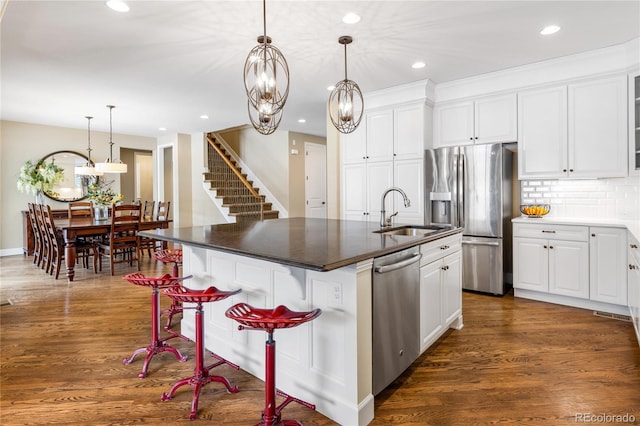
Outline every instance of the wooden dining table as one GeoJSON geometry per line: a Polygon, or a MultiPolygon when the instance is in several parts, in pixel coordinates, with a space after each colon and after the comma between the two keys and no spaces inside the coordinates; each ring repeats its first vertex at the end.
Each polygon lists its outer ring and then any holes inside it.
{"type": "MultiPolygon", "coordinates": [[[[57,231],[60,232],[64,240],[65,248],[65,259],[67,270],[67,280],[72,283],[75,274],[74,269],[77,257],[75,242],[77,237],[87,237],[105,235],[109,235],[111,228],[111,219],[102,220],[98,221],[93,218],[67,218],[63,219],[56,219],[54,223],[57,231]]],[[[149,220],[148,219],[140,221],[140,230],[164,229],[168,228],[172,220],[149,220]]]]}

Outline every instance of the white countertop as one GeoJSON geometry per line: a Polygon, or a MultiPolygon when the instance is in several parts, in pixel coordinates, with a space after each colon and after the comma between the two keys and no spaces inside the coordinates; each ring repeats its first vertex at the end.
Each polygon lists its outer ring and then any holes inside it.
{"type": "Polygon", "coordinates": [[[631,220],[613,219],[578,218],[550,217],[534,218],[530,218],[526,216],[520,216],[512,219],[513,223],[549,224],[566,225],[599,226],[604,226],[625,228],[633,235],[635,239],[640,241],[640,221],[631,220]]]}

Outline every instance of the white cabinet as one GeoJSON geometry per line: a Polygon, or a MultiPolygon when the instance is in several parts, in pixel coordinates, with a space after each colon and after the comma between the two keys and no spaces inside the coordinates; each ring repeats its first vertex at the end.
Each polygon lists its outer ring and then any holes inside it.
{"type": "Polygon", "coordinates": [[[396,219],[396,223],[422,224],[424,221],[424,194],[424,161],[421,157],[417,159],[403,160],[398,160],[394,162],[394,177],[393,181],[394,185],[402,189],[406,194],[411,202],[410,207],[405,207],[402,196],[398,192],[393,192],[393,205],[394,211],[388,214],[393,214],[396,210],[398,214],[396,219]]]}
{"type": "Polygon", "coordinates": [[[568,124],[569,176],[573,178],[594,177],[623,177],[627,175],[627,77],[623,75],[614,77],[597,79],[568,85],[568,124]]]}
{"type": "Polygon", "coordinates": [[[589,298],[589,248],[587,240],[588,227],[572,226],[514,224],[514,288],[548,293],[579,298],[589,298]]]}
{"type": "Polygon", "coordinates": [[[632,319],[638,340],[640,343],[640,243],[630,235],[628,249],[628,302],[629,312],[632,319]]]}
{"type": "Polygon", "coordinates": [[[629,175],[640,175],[640,70],[637,70],[629,75],[628,87],[629,89],[629,175]]]}
{"type": "Polygon", "coordinates": [[[420,273],[420,346],[422,352],[432,344],[450,327],[458,329],[462,328],[462,278],[461,255],[461,234],[425,244],[421,247],[422,255],[420,273]]]}
{"type": "Polygon", "coordinates": [[[424,220],[423,163],[425,144],[425,107],[423,103],[413,103],[381,109],[367,111],[362,125],[351,134],[341,135],[342,155],[342,218],[350,220],[359,220],[380,221],[381,197],[385,189],[396,186],[405,191],[411,202],[411,207],[405,208],[401,197],[396,193],[387,197],[385,209],[389,215],[398,210],[398,216],[393,218],[396,223],[422,224],[424,220]]]}
{"type": "Polygon", "coordinates": [[[627,249],[627,229],[608,227],[590,227],[590,299],[598,301],[622,305],[627,305],[627,271],[626,267],[627,249]]]}
{"type": "Polygon", "coordinates": [[[578,82],[566,85],[523,91],[518,93],[518,130],[519,178],[590,178],[627,176],[627,114],[626,77],[621,75],[578,82]]]}
{"type": "Polygon", "coordinates": [[[517,140],[517,103],[515,94],[506,94],[479,98],[474,100],[442,105],[434,107],[434,135],[435,147],[474,144],[512,142],[517,140]]]}
{"type": "Polygon", "coordinates": [[[565,86],[537,89],[518,93],[518,173],[520,179],[531,178],[556,178],[566,176],[567,153],[567,119],[566,115],[567,101],[567,91],[565,86]]]}

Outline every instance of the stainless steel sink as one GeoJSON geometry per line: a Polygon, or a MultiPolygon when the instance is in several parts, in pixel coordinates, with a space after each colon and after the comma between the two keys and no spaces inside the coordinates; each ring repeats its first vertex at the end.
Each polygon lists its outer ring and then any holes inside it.
{"type": "Polygon", "coordinates": [[[423,236],[434,233],[440,231],[439,227],[435,229],[430,227],[410,226],[401,226],[403,227],[389,228],[384,228],[373,232],[386,235],[392,235],[415,236],[423,236]]]}

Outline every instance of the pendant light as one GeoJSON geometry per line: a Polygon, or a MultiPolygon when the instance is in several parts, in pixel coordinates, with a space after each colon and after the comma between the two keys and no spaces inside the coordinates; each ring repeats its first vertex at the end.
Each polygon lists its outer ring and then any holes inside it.
{"type": "Polygon", "coordinates": [[[289,70],[286,60],[280,50],[271,44],[272,40],[267,36],[266,25],[266,0],[263,0],[263,34],[257,38],[259,44],[250,51],[245,62],[244,71],[244,83],[249,105],[249,115],[254,128],[261,134],[271,134],[276,130],[281,118],[281,112],[287,100],[289,89],[289,70]]]}
{"type": "Polygon", "coordinates": [[[345,68],[345,78],[336,84],[329,98],[329,114],[333,125],[340,132],[346,134],[353,132],[358,126],[362,118],[364,107],[364,102],[362,93],[356,82],[347,79],[347,47],[354,39],[350,36],[341,36],[337,41],[344,46],[345,68]]]}
{"type": "Polygon", "coordinates": [[[86,164],[82,166],[76,166],[74,170],[75,175],[96,176],[102,176],[103,172],[97,171],[91,159],[91,152],[92,150],[90,140],[90,122],[93,117],[85,116],[88,121],[88,146],[87,150],[88,152],[88,160],[86,164]]]}
{"type": "Polygon", "coordinates": [[[111,105],[107,105],[107,109],[109,107],[110,121],[109,146],[110,152],[109,156],[105,162],[99,163],[96,164],[96,170],[106,173],[127,173],[127,165],[118,160],[113,160],[113,146],[114,144],[112,140],[112,111],[115,106],[111,105]]]}

